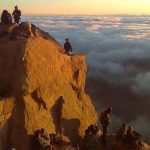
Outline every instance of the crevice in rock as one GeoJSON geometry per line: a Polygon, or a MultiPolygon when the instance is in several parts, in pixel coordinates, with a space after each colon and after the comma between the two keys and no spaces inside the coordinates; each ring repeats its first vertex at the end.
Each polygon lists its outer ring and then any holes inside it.
{"type": "Polygon", "coordinates": [[[71,83],[72,88],[75,92],[77,96],[77,100],[78,98],[80,100],[82,96],[81,95],[81,89],[80,89],[74,85],[72,84],[71,83]]]}

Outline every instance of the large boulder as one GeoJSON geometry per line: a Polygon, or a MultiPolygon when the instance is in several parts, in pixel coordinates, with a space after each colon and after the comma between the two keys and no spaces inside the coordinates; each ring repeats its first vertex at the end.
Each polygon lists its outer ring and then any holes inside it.
{"type": "Polygon", "coordinates": [[[84,56],[78,55],[68,56],[62,53],[64,50],[57,41],[44,32],[32,25],[32,30],[35,37],[33,38],[11,39],[10,38],[13,31],[13,25],[0,25],[0,98],[0,149],[4,149],[5,147],[10,145],[18,150],[30,150],[32,143],[32,136],[34,131],[40,128],[44,128],[49,133],[62,132],[67,139],[74,142],[79,142],[80,138],[84,135],[84,130],[92,123],[97,123],[97,115],[89,96],[85,94],[84,89],[87,69],[84,56]],[[59,99],[63,95],[63,101],[59,99]]]}

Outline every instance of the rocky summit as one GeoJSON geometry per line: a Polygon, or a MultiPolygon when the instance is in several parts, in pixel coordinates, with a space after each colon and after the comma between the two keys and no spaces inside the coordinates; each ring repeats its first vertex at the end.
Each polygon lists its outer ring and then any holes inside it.
{"type": "Polygon", "coordinates": [[[97,123],[97,115],[90,98],[85,92],[84,89],[85,84],[87,67],[86,68],[85,57],[82,55],[75,55],[69,56],[63,53],[63,48],[56,40],[43,31],[32,25],[32,30],[34,37],[28,38],[11,38],[14,30],[14,25],[0,25],[0,149],[3,150],[9,145],[13,146],[18,150],[31,150],[32,136],[37,129],[44,128],[46,132],[51,133],[62,132],[64,138],[70,141],[78,142],[84,134],[84,130],[92,123],[97,123]]]}

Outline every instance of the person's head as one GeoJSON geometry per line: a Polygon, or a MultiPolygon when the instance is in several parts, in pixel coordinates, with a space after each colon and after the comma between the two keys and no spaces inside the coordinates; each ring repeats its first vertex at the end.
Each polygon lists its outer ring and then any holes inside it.
{"type": "Polygon", "coordinates": [[[67,42],[70,40],[67,38],[66,41],[67,42]]]}
{"type": "Polygon", "coordinates": [[[107,112],[108,113],[110,114],[112,111],[112,107],[110,107],[106,110],[107,112]]]}
{"type": "Polygon", "coordinates": [[[128,132],[132,132],[133,131],[133,127],[129,126],[128,128],[128,132]]]}
{"type": "Polygon", "coordinates": [[[40,133],[40,130],[39,129],[35,131],[34,134],[34,135],[38,137],[40,133]]]}
{"type": "Polygon", "coordinates": [[[7,10],[3,10],[3,13],[7,13],[8,11],[7,10]]]}
{"type": "Polygon", "coordinates": [[[18,10],[18,6],[16,4],[15,9],[16,10],[18,10]]]}
{"type": "Polygon", "coordinates": [[[94,125],[92,123],[88,128],[88,129],[91,133],[94,129],[94,125]]]}
{"type": "Polygon", "coordinates": [[[2,14],[4,15],[9,13],[8,12],[7,10],[3,10],[2,14]]]}

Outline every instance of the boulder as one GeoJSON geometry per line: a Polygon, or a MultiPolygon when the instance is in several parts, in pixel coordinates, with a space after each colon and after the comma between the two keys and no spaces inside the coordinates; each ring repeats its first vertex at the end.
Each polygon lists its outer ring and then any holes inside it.
{"type": "Polygon", "coordinates": [[[84,91],[87,69],[85,60],[85,56],[81,55],[68,56],[63,53],[63,49],[59,43],[53,38],[43,31],[32,25],[32,31],[34,35],[34,38],[11,39],[11,32],[13,32],[13,25],[0,25],[0,98],[0,111],[1,115],[0,137],[0,141],[5,141],[0,143],[0,149],[3,149],[9,146],[14,147],[18,150],[28,150],[32,149],[32,137],[34,131],[40,128],[44,128],[49,133],[61,132],[63,136],[68,138],[72,142],[78,143],[84,134],[84,130],[92,123],[97,123],[97,114],[92,104],[90,97],[84,91]],[[59,100],[61,95],[63,98],[63,103],[59,100]]]}

